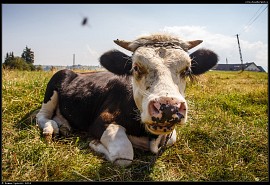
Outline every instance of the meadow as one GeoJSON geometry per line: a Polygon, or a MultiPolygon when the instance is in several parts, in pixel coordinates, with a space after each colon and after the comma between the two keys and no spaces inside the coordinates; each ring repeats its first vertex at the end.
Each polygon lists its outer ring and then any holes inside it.
{"type": "Polygon", "coordinates": [[[202,75],[194,82],[188,82],[186,90],[186,97],[189,106],[188,121],[186,125],[177,127],[177,142],[171,147],[167,147],[163,154],[156,159],[154,164],[150,166],[150,161],[155,157],[153,153],[135,150],[135,159],[130,167],[124,168],[116,166],[107,161],[103,157],[91,151],[88,145],[90,139],[83,133],[75,133],[66,138],[62,137],[56,138],[50,143],[46,142],[35,122],[34,118],[28,116],[34,111],[41,107],[47,83],[54,72],[46,72],[10,71],[2,69],[2,181],[6,182],[13,181],[25,182],[36,181],[236,181],[269,181],[268,162],[268,74],[255,72],[224,72],[210,71],[202,75]]]}

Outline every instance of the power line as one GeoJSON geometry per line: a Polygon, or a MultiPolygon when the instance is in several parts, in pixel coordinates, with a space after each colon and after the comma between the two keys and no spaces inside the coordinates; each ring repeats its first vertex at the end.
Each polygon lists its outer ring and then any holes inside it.
{"type": "Polygon", "coordinates": [[[268,9],[268,4],[256,17],[254,16],[258,13],[257,12],[259,12],[259,11],[263,5],[262,5],[254,15],[249,21],[248,20],[247,26],[246,26],[242,29],[243,31],[241,33],[245,30],[243,29],[248,29],[259,17],[266,9],[267,7],[268,9]],[[250,21],[253,19],[253,20],[251,23],[250,21]],[[255,17],[254,19],[252,18],[255,17]]]}
{"type": "Polygon", "coordinates": [[[247,26],[256,15],[263,6],[262,4],[260,7],[250,20],[246,23],[247,26]]]}
{"type": "MultiPolygon", "coordinates": [[[[268,9],[268,4],[257,16],[257,14],[263,6],[264,5],[262,5],[253,16],[249,21],[248,20],[247,26],[242,29],[241,33],[243,32],[245,28],[247,29],[249,27],[254,23],[265,10],[267,7],[268,9]]],[[[239,37],[240,34],[235,34],[237,35],[233,35],[237,37],[238,46],[239,50],[239,53],[241,62],[242,72],[243,70],[243,66],[244,68],[243,64],[243,60],[240,46],[239,37]]],[[[227,62],[227,57],[226,59],[226,64],[227,62]]]]}
{"type": "Polygon", "coordinates": [[[267,5],[256,18],[246,27],[253,25],[251,24],[256,21],[258,18],[268,6],[269,5],[267,5]]]}

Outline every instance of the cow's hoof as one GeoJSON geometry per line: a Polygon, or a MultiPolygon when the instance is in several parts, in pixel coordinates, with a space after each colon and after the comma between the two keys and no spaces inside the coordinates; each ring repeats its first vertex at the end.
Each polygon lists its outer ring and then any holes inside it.
{"type": "Polygon", "coordinates": [[[116,158],[113,162],[113,164],[124,167],[126,167],[130,165],[131,165],[131,164],[133,160],[132,159],[124,158],[116,158]]]}
{"type": "Polygon", "coordinates": [[[48,120],[50,121],[46,122],[43,128],[43,134],[46,135],[50,134],[53,135],[59,135],[59,130],[58,126],[56,122],[52,120],[48,120]]]}
{"type": "Polygon", "coordinates": [[[91,147],[93,146],[94,147],[100,144],[100,141],[95,139],[93,140],[89,143],[90,148],[91,147]]]}
{"type": "MultiPolygon", "coordinates": [[[[94,151],[98,152],[105,150],[102,148],[104,148],[102,144],[101,144],[99,140],[92,140],[89,144],[90,149],[94,151]]],[[[102,153],[104,152],[101,152],[102,153]]]]}
{"type": "Polygon", "coordinates": [[[45,140],[47,143],[51,143],[52,141],[52,134],[44,133],[43,134],[43,135],[45,139],[45,140]]]}
{"type": "Polygon", "coordinates": [[[61,135],[66,136],[64,137],[68,137],[69,136],[71,132],[71,128],[65,126],[61,126],[59,129],[61,135]]]}

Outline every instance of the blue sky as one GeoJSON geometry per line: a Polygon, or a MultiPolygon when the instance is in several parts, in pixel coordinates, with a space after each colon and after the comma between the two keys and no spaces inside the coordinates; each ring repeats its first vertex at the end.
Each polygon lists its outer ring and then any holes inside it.
{"type": "Polygon", "coordinates": [[[14,56],[21,56],[23,50],[27,45],[35,53],[35,65],[58,65],[69,66],[73,64],[73,54],[75,54],[75,60],[76,64],[87,65],[99,65],[98,59],[102,53],[112,49],[118,49],[130,55],[131,53],[121,48],[113,43],[114,39],[129,40],[134,40],[139,36],[159,32],[170,32],[178,35],[185,40],[204,40],[204,42],[189,52],[202,48],[206,48],[214,50],[219,56],[219,63],[226,63],[226,57],[229,63],[241,63],[238,48],[237,40],[235,35],[239,34],[243,60],[244,62],[254,62],[268,71],[268,4],[57,4],[2,4],[2,63],[7,52],[14,52],[14,56]],[[84,17],[88,18],[88,25],[82,27],[81,23],[84,17]]]}

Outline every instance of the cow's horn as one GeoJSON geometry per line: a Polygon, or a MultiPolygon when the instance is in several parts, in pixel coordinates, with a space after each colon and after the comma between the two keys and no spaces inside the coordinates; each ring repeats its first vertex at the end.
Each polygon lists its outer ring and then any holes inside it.
{"type": "Polygon", "coordinates": [[[116,39],[118,40],[114,40],[115,43],[121,47],[128,50],[132,52],[134,52],[129,46],[130,43],[132,43],[127,41],[116,39]]]}
{"type": "Polygon", "coordinates": [[[189,50],[195,47],[204,41],[202,40],[193,40],[195,41],[190,41],[186,42],[188,43],[188,50],[189,50]]]}

